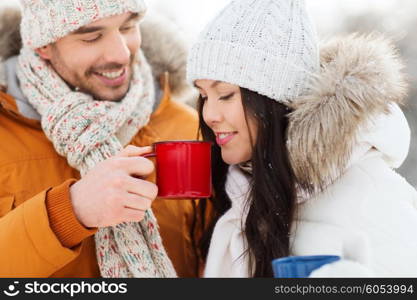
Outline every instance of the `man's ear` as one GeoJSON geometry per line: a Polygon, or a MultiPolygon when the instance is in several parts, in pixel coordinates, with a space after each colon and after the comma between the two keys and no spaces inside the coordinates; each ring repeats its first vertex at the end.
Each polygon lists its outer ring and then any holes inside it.
{"type": "Polygon", "coordinates": [[[34,50],[42,59],[46,60],[50,60],[51,56],[51,46],[49,45],[47,45],[40,48],[34,50]]]}

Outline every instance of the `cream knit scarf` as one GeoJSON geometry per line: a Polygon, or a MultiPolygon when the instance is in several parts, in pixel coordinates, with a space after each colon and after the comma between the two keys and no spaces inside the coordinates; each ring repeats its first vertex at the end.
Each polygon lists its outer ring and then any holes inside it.
{"type": "Polygon", "coordinates": [[[249,257],[247,240],[244,231],[244,226],[248,212],[248,208],[247,203],[250,190],[250,178],[247,173],[242,172],[241,166],[235,165],[229,166],[225,189],[231,201],[231,208],[220,217],[215,226],[210,243],[206,266],[204,273],[204,277],[253,277],[249,272],[249,257]]]}
{"type": "MultiPolygon", "coordinates": [[[[24,94],[42,117],[41,121],[43,130],[52,143],[59,154],[66,157],[70,165],[79,170],[82,176],[98,163],[114,155],[121,150],[148,121],[154,104],[154,90],[151,69],[141,51],[137,55],[138,62],[133,66],[133,77],[129,91],[121,102],[102,101],[84,93],[72,91],[53,69],[32,50],[23,48],[19,57],[17,72],[21,88],[24,94]]],[[[95,236],[97,257],[102,277],[175,277],[176,273],[164,249],[157,227],[156,220],[151,210],[147,210],[143,221],[136,223],[125,223],[112,227],[100,228],[95,236]]]]}

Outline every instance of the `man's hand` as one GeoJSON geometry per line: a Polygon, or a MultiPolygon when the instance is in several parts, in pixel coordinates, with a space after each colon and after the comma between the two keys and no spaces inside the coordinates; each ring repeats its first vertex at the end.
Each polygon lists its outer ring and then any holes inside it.
{"type": "Polygon", "coordinates": [[[70,195],[76,217],[86,227],[104,227],[116,225],[123,222],[142,221],[145,211],[151,207],[152,201],[156,198],[158,191],[157,186],[151,182],[140,179],[137,177],[144,177],[150,174],[154,171],[154,164],[149,160],[140,156],[152,151],[152,147],[142,147],[128,146],[115,156],[96,165],[89,173],[70,188],[70,195]]]}

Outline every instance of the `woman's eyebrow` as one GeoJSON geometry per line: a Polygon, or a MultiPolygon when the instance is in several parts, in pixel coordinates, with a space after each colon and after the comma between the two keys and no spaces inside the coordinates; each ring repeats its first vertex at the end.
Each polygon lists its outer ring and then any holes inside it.
{"type": "MultiPolygon", "coordinates": [[[[220,81],[215,81],[209,86],[212,88],[213,88],[220,84],[222,82],[220,81]]],[[[197,89],[201,89],[201,87],[200,87],[195,83],[193,83],[194,87],[199,88],[197,89]]]]}

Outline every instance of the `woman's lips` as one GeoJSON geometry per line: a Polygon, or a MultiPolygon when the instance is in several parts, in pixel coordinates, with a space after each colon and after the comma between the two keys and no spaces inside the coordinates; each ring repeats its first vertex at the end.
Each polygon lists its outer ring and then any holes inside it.
{"type": "Polygon", "coordinates": [[[230,133],[216,133],[216,143],[221,146],[225,145],[226,144],[232,140],[237,133],[236,132],[232,132],[230,133]]]}

